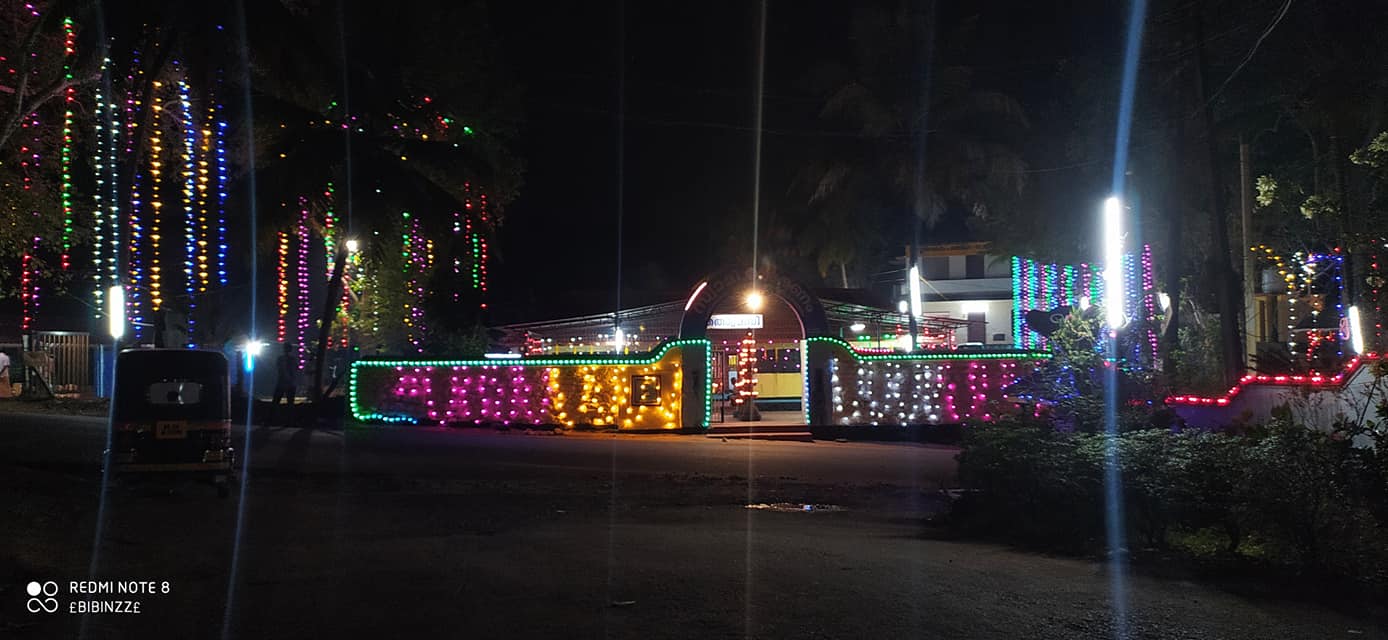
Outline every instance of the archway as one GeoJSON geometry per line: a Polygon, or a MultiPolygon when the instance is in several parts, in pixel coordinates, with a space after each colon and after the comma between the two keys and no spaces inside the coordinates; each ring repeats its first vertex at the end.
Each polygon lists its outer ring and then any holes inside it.
{"type": "MultiPolygon", "coordinates": [[[[714,309],[731,298],[744,296],[749,291],[750,271],[725,270],[705,280],[693,289],[687,300],[681,322],[679,337],[683,339],[707,339],[707,328],[714,309]]],[[[788,276],[775,273],[761,274],[758,279],[758,290],[764,295],[774,295],[785,301],[797,315],[806,338],[829,335],[828,321],[822,304],[816,296],[801,284],[788,276]]]]}
{"type": "MultiPolygon", "coordinates": [[[[816,352],[808,339],[829,336],[829,323],[822,303],[808,288],[788,276],[774,272],[759,274],[757,290],[764,296],[774,296],[784,302],[794,313],[800,325],[802,337],[801,348],[805,350],[801,370],[804,393],[802,399],[806,422],[812,423],[822,418],[828,399],[828,375],[824,366],[824,358],[815,358],[816,352]]],[[[688,295],[680,325],[679,339],[709,339],[709,324],[715,311],[722,305],[734,300],[739,301],[750,291],[751,270],[724,270],[699,283],[688,295]]],[[[694,347],[686,358],[683,394],[687,427],[706,426],[712,407],[711,354],[706,351],[711,346],[694,347]],[[698,425],[691,419],[699,417],[698,425]]]]}

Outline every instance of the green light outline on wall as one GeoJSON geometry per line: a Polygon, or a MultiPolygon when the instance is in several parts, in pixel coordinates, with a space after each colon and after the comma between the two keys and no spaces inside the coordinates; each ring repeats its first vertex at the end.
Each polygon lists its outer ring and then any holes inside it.
{"type": "MultiPolygon", "coordinates": [[[[398,368],[513,367],[600,366],[647,366],[659,363],[672,348],[699,345],[705,348],[706,371],[712,371],[711,341],[707,339],[682,339],[663,343],[643,356],[598,355],[582,358],[556,358],[552,357],[509,359],[455,360],[428,360],[420,359],[398,360],[359,360],[352,363],[349,370],[347,394],[352,417],[359,422],[418,423],[417,419],[407,416],[394,416],[370,412],[363,412],[358,401],[358,372],[364,368],[398,368]]],[[[711,377],[705,392],[705,414],[702,427],[708,427],[711,420],[711,409],[708,400],[711,396],[711,377]]],[[[681,397],[681,412],[685,407],[685,399],[681,397]]]]}

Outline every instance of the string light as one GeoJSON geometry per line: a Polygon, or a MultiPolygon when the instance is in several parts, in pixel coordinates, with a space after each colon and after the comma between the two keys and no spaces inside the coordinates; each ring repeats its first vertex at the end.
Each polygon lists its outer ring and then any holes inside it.
{"type": "Polygon", "coordinates": [[[309,279],[310,213],[306,196],[299,196],[299,218],[296,230],[297,234],[296,292],[296,308],[297,314],[296,329],[298,361],[298,369],[303,370],[306,366],[307,351],[306,344],[310,310],[309,279]]]}
{"type": "Polygon", "coordinates": [[[407,331],[407,340],[417,352],[422,352],[427,328],[425,324],[423,305],[427,293],[425,282],[434,260],[433,242],[423,237],[419,220],[408,212],[402,212],[402,247],[403,269],[406,275],[406,287],[409,297],[403,305],[403,318],[407,331]]]}
{"type": "Polygon", "coordinates": [[[197,256],[196,265],[198,280],[198,293],[205,293],[211,284],[209,253],[213,248],[212,230],[209,221],[209,211],[208,192],[210,188],[210,160],[213,156],[215,129],[215,107],[208,105],[202,126],[197,130],[196,188],[197,198],[198,225],[197,256]]]}
{"type": "Polygon", "coordinates": [[[76,100],[76,89],[72,73],[72,62],[75,52],[75,30],[73,21],[69,16],[63,19],[64,41],[63,71],[66,85],[64,92],[64,113],[62,127],[62,144],[60,153],[61,203],[63,218],[63,228],[61,238],[62,251],[60,261],[61,268],[65,271],[69,269],[71,245],[74,221],[72,197],[73,193],[71,169],[73,141],[72,137],[73,111],[76,100]]]}
{"type": "Polygon", "coordinates": [[[197,130],[191,106],[189,86],[183,78],[177,82],[177,88],[183,128],[182,163],[182,175],[183,179],[182,194],[184,217],[184,241],[183,282],[187,300],[186,324],[187,328],[187,346],[193,349],[196,345],[196,304],[199,287],[196,270],[200,233],[195,206],[198,188],[196,164],[196,140],[197,130]]]}
{"type": "MultiPolygon", "coordinates": [[[[104,295],[108,284],[103,280],[106,275],[104,264],[106,211],[103,202],[103,193],[107,179],[108,145],[112,144],[112,132],[108,133],[106,123],[108,110],[103,93],[103,88],[99,82],[95,92],[94,117],[95,121],[94,132],[96,151],[94,159],[96,187],[93,191],[93,255],[95,267],[93,274],[93,317],[100,318],[105,308],[104,295]]],[[[110,58],[104,58],[100,68],[103,75],[107,73],[110,62],[110,58]]],[[[110,233],[115,236],[116,230],[113,226],[110,233]]]]}
{"type": "MultiPolygon", "coordinates": [[[[1044,264],[1024,257],[1014,257],[1012,262],[1013,274],[1013,311],[1014,347],[1028,349],[1047,348],[1048,340],[1025,324],[1025,313],[1030,310],[1048,311],[1063,306],[1078,307],[1081,298],[1087,294],[1090,304],[1104,304],[1103,267],[1084,263],[1073,265],[1044,264]]],[[[1120,267],[1125,283],[1126,307],[1131,309],[1144,308],[1148,327],[1155,316],[1155,284],[1150,246],[1145,244],[1140,255],[1123,255],[1120,267]]],[[[1134,352],[1134,356],[1145,351],[1156,357],[1158,335],[1149,328],[1146,332],[1148,348],[1134,352]]]]}
{"type": "MultiPolygon", "coordinates": [[[[128,223],[129,236],[127,276],[131,284],[126,296],[127,316],[130,320],[136,342],[142,341],[145,333],[144,310],[146,302],[144,256],[141,248],[145,240],[142,214],[141,185],[144,177],[137,164],[131,180],[128,223]]],[[[124,103],[125,126],[126,132],[124,154],[133,159],[137,153],[136,134],[139,120],[135,116],[140,104],[135,95],[136,77],[144,74],[140,64],[140,52],[136,49],[133,53],[131,70],[126,76],[126,97],[124,103]]]]}
{"type": "Polygon", "coordinates": [[[1011,310],[1012,314],[1012,335],[1014,348],[1024,348],[1026,339],[1022,331],[1024,319],[1023,304],[1020,305],[1022,292],[1027,290],[1022,276],[1023,272],[1021,260],[1019,256],[1012,256],[1010,262],[1011,289],[1014,293],[1014,303],[1011,310]]]}
{"type": "Polygon", "coordinates": [[[890,425],[956,423],[966,419],[993,420],[989,407],[1003,399],[1002,391],[1018,378],[1020,364],[1048,356],[1032,352],[1004,354],[943,354],[931,357],[920,354],[901,354],[889,356],[869,356],[855,353],[847,343],[830,338],[811,338],[807,340],[833,344],[840,353],[829,358],[831,414],[830,421],[846,425],[855,424],[890,425]]]}
{"type": "Polygon", "coordinates": [[[285,342],[287,334],[287,317],[289,312],[288,283],[288,270],[289,236],[286,231],[278,231],[277,239],[277,341],[281,343],[285,342]]]}
{"type": "Polygon", "coordinates": [[[160,134],[160,120],[162,109],[158,95],[162,87],[162,82],[157,80],[152,83],[151,112],[151,130],[149,139],[150,153],[149,169],[150,179],[150,206],[153,210],[150,217],[150,234],[149,283],[151,310],[156,312],[162,309],[162,285],[161,262],[162,245],[160,229],[161,225],[163,203],[160,199],[160,186],[162,181],[161,158],[162,150],[160,134]]]}
{"type": "Polygon", "coordinates": [[[23,253],[21,261],[21,328],[26,333],[32,329],[38,306],[38,286],[36,282],[35,256],[39,245],[39,237],[35,236],[28,251],[23,253]]]}
{"type": "MultiPolygon", "coordinates": [[[[1150,320],[1157,317],[1156,300],[1156,291],[1152,255],[1150,245],[1144,245],[1141,254],[1142,294],[1142,302],[1146,318],[1150,320]]],[[[1159,355],[1159,342],[1155,323],[1149,321],[1145,324],[1151,361],[1156,362],[1159,355]]]]}
{"type": "Polygon", "coordinates": [[[1370,278],[1370,283],[1374,305],[1374,341],[1373,348],[1377,349],[1382,347],[1382,323],[1381,290],[1384,281],[1377,252],[1371,253],[1371,270],[1373,274],[1370,278]]]}
{"type": "Polygon", "coordinates": [[[754,403],[758,395],[757,386],[757,360],[753,335],[749,331],[740,343],[737,358],[737,377],[735,385],[736,394],[733,399],[734,405],[739,406],[750,403],[754,403]]]}
{"type": "Polygon", "coordinates": [[[683,364],[690,348],[704,348],[707,367],[710,343],[704,339],[669,341],[644,357],[528,358],[504,365],[488,360],[416,360],[394,361],[360,360],[352,363],[348,378],[349,405],[354,419],[371,422],[448,424],[494,422],[504,423],[612,426],[630,429],[671,429],[679,427],[683,381],[683,364]],[[655,397],[639,398],[642,390],[655,397]]]}
{"type": "Polygon", "coordinates": [[[1305,375],[1272,375],[1254,374],[1246,375],[1221,396],[1180,395],[1167,397],[1167,403],[1190,405],[1209,405],[1222,406],[1230,404],[1234,398],[1250,386],[1255,384],[1274,386],[1308,386],[1314,388],[1341,385],[1348,381],[1359,367],[1370,361],[1380,360],[1382,356],[1376,353],[1368,353],[1351,358],[1337,374],[1332,376],[1316,373],[1305,375]]]}
{"type": "MultiPolygon", "coordinates": [[[[215,137],[215,147],[217,170],[217,197],[218,251],[217,270],[219,283],[222,287],[227,285],[227,248],[225,203],[228,195],[227,190],[228,177],[225,144],[225,139],[227,124],[226,120],[218,120],[216,124],[215,137]]],[[[219,103],[216,108],[219,113],[223,110],[223,106],[219,103]]]]}
{"type": "MultiPolygon", "coordinates": [[[[329,181],[324,192],[326,200],[324,223],[324,242],[327,277],[331,279],[338,256],[337,243],[339,232],[334,208],[335,198],[335,190],[333,184],[329,181]]],[[[353,256],[345,255],[343,267],[343,283],[341,296],[338,301],[340,320],[339,342],[340,348],[347,348],[349,344],[349,331],[347,311],[350,300],[348,281],[351,275],[349,268],[352,264],[353,256]]]]}
{"type": "MultiPolygon", "coordinates": [[[[40,273],[40,261],[38,255],[42,239],[35,234],[21,260],[21,329],[26,332],[32,329],[38,313],[40,296],[40,286],[38,281],[40,273]]],[[[23,191],[32,191],[33,187],[32,175],[39,175],[41,157],[39,150],[41,146],[39,135],[40,121],[36,112],[21,120],[20,129],[27,129],[34,134],[29,143],[20,145],[21,187],[23,191]]],[[[25,4],[36,18],[38,14],[31,4],[25,4]]],[[[36,218],[41,214],[35,210],[29,213],[36,218]]],[[[36,67],[34,73],[39,73],[36,67]]]]}

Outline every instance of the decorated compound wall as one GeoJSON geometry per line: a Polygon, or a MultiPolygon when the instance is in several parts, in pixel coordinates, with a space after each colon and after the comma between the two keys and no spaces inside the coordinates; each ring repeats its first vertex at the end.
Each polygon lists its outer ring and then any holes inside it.
{"type": "Polygon", "coordinates": [[[831,424],[853,425],[953,424],[971,420],[991,420],[1002,403],[1005,388],[1031,369],[1036,360],[1049,357],[1041,353],[958,353],[869,355],[857,353],[841,340],[826,338],[814,341],[826,348],[829,397],[828,419],[831,424]]]}
{"type": "Polygon", "coordinates": [[[703,358],[709,351],[703,341],[670,341],[648,355],[632,357],[539,358],[513,361],[501,360],[362,360],[353,364],[349,380],[349,398],[353,417],[361,421],[427,424],[548,424],[570,427],[588,425],[637,430],[677,429],[692,420],[696,426],[707,423],[707,414],[686,415],[683,404],[684,364],[689,357],[703,358]]]}

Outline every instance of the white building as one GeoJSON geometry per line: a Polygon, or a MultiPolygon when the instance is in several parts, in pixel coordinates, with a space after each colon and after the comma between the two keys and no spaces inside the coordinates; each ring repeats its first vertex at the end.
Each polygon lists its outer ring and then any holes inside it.
{"type": "MultiPolygon", "coordinates": [[[[975,343],[990,345],[1012,345],[1012,288],[1010,256],[991,253],[991,245],[987,242],[962,242],[956,243],[927,245],[920,247],[919,261],[921,278],[922,310],[924,315],[942,315],[969,321],[969,325],[956,329],[956,344],[975,343]]],[[[906,278],[909,247],[895,265],[900,267],[891,283],[893,296],[898,300],[909,300],[909,285],[906,278]]]]}

